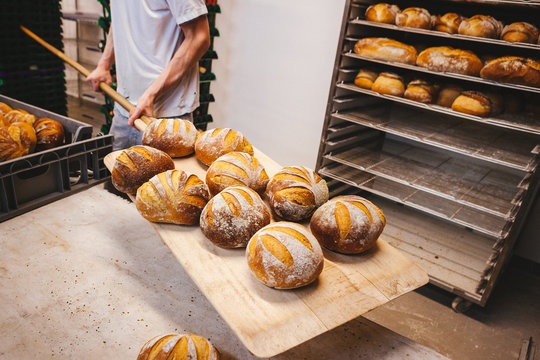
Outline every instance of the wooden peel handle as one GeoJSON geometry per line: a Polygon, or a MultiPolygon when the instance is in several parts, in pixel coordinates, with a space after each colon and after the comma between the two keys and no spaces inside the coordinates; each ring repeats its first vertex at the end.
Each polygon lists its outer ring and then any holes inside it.
{"type": "MultiPolygon", "coordinates": [[[[80,64],[66,55],[65,54],[48,43],[24,26],[20,26],[21,30],[64,61],[73,67],[87,78],[90,73],[90,71],[80,64]]],[[[101,90],[128,111],[131,111],[135,106],[106,83],[100,81],[99,86],[101,90]]],[[[149,124],[156,119],[143,115],[140,118],[135,120],[135,126],[139,131],[144,131],[149,124]]]]}

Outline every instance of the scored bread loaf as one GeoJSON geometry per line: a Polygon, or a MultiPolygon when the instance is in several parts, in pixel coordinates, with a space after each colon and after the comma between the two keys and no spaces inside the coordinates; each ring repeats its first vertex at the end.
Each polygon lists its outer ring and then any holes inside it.
{"type": "Polygon", "coordinates": [[[454,13],[447,13],[441,16],[439,15],[432,17],[432,24],[433,30],[444,32],[451,34],[457,34],[459,26],[463,20],[463,18],[461,15],[454,13]]]}
{"type": "Polygon", "coordinates": [[[246,249],[246,256],[249,267],[254,275],[267,286],[282,289],[291,289],[307,285],[316,280],[323,269],[324,261],[322,250],[318,242],[308,229],[298,224],[289,222],[276,222],[262,228],[251,238],[246,249]]]}
{"type": "Polygon", "coordinates": [[[241,152],[245,152],[251,155],[254,154],[252,146],[243,135],[241,132],[232,130],[228,128],[218,128],[205,131],[204,133],[200,135],[195,144],[195,152],[198,159],[204,164],[209,165],[219,157],[227,153],[235,151],[241,152]]]}
{"type": "Polygon", "coordinates": [[[395,23],[397,26],[418,28],[427,29],[431,29],[431,15],[427,9],[416,7],[411,7],[405,9],[396,15],[395,23]]]}
{"type": "Polygon", "coordinates": [[[253,156],[247,153],[241,152],[231,152],[221,156],[211,164],[206,174],[206,182],[209,188],[211,195],[214,196],[221,191],[230,186],[246,186],[254,190],[261,195],[263,195],[269,180],[269,178],[262,164],[253,156]]]}
{"type": "Polygon", "coordinates": [[[31,125],[33,125],[36,119],[37,118],[33,115],[29,114],[25,111],[21,109],[17,109],[11,111],[4,115],[7,120],[11,123],[18,122],[26,122],[30,124],[31,125]]]}
{"type": "Polygon", "coordinates": [[[35,130],[37,139],[37,143],[36,150],[40,151],[53,148],[63,144],[65,135],[63,126],[57,121],[52,119],[46,118],[39,118],[33,125],[35,130]]]}
{"type": "Polygon", "coordinates": [[[482,62],[472,51],[451,48],[446,46],[440,47],[431,47],[426,49],[419,54],[417,60],[417,65],[431,70],[443,72],[450,72],[469,75],[478,76],[483,66],[482,62]]]}
{"type": "Polygon", "coordinates": [[[494,59],[488,62],[481,70],[480,75],[483,78],[492,80],[536,87],[540,87],[540,62],[526,58],[511,56],[507,56],[494,59]]]}
{"type": "Polygon", "coordinates": [[[494,18],[490,16],[482,15],[475,15],[474,17],[468,18],[463,19],[458,29],[458,33],[462,35],[466,35],[479,37],[483,37],[497,39],[500,35],[503,28],[502,23],[494,18]]]}
{"type": "Polygon", "coordinates": [[[386,219],[383,213],[379,208],[369,201],[359,196],[351,195],[335,197],[320,207],[314,214],[310,223],[310,227],[313,234],[322,246],[333,251],[350,254],[363,252],[373,247],[383,230],[386,224],[386,219]]]}
{"type": "Polygon", "coordinates": [[[202,210],[206,205],[209,199],[208,189],[204,182],[195,175],[187,173],[181,170],[167,170],[156,175],[139,187],[137,191],[136,202],[136,206],[140,214],[148,221],[189,225],[198,223],[202,210]]]}
{"type": "Polygon", "coordinates": [[[28,154],[33,152],[35,148],[37,139],[33,128],[30,124],[23,122],[15,122],[9,126],[0,128],[0,161],[4,161],[14,159],[28,154]]]}
{"type": "Polygon", "coordinates": [[[396,16],[400,11],[399,7],[395,5],[391,5],[386,3],[378,3],[368,7],[365,13],[366,20],[377,22],[390,24],[394,24],[396,16]]]}
{"type": "Polygon", "coordinates": [[[197,135],[197,131],[195,127],[190,121],[179,119],[157,119],[148,126],[143,133],[142,144],[150,146],[163,151],[173,157],[181,157],[189,155],[193,153],[197,135]]]}
{"type": "Polygon", "coordinates": [[[441,106],[450,108],[455,99],[463,92],[463,88],[457,85],[453,84],[448,84],[450,85],[446,85],[439,91],[436,103],[441,106]]]}
{"type": "Polygon", "coordinates": [[[224,248],[230,248],[245,247],[253,235],[260,229],[270,223],[271,219],[270,211],[259,195],[250,188],[243,186],[232,186],[222,191],[211,199],[204,208],[200,217],[200,225],[202,233],[214,244],[224,248]]]}
{"type": "Polygon", "coordinates": [[[472,115],[481,116],[481,117],[488,116],[491,112],[492,108],[490,99],[484,94],[480,92],[474,91],[464,91],[455,99],[452,105],[452,110],[472,115]]]}
{"type": "Polygon", "coordinates": [[[354,83],[357,86],[361,88],[367,89],[371,89],[374,83],[378,76],[378,73],[374,71],[367,69],[360,69],[355,78],[354,83]]]}
{"type": "Polygon", "coordinates": [[[265,194],[272,210],[280,217],[286,220],[299,221],[309,218],[318,207],[328,200],[329,194],[326,181],[310,169],[302,166],[292,166],[283,168],[275,174],[268,184],[265,194]]]}
{"type": "Polygon", "coordinates": [[[125,150],[116,158],[111,175],[112,182],[116,189],[122,192],[130,194],[134,194],[141,185],[155,175],[165,171],[174,169],[174,163],[171,157],[164,152],[145,145],[136,145],[125,150]]]}
{"type": "Polygon", "coordinates": [[[153,338],[146,343],[141,349],[136,360],[187,360],[220,360],[220,355],[216,348],[206,339],[197,335],[191,334],[172,334],[168,335],[161,335],[153,338]]]}
{"type": "Polygon", "coordinates": [[[404,97],[412,100],[424,103],[430,103],[434,100],[438,90],[438,86],[429,83],[421,79],[417,79],[412,81],[408,84],[404,94],[404,97]]]}
{"type": "Polygon", "coordinates": [[[501,34],[501,39],[511,42],[519,42],[536,44],[537,40],[539,36],[539,31],[537,27],[529,23],[525,22],[515,22],[504,27],[501,34]]]}
{"type": "Polygon", "coordinates": [[[381,60],[398,62],[402,63],[413,64],[416,62],[417,52],[415,47],[387,38],[372,37],[374,38],[365,38],[358,40],[354,47],[354,52],[359,55],[381,60]]]}
{"type": "Polygon", "coordinates": [[[397,96],[403,96],[404,90],[405,90],[402,78],[398,75],[394,73],[382,72],[377,78],[373,84],[372,90],[379,93],[397,96]]]}

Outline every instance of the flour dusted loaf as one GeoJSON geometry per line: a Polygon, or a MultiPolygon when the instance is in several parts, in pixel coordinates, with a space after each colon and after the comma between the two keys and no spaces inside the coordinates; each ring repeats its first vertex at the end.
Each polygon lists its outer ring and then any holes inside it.
{"type": "Polygon", "coordinates": [[[116,158],[111,175],[112,182],[116,189],[122,192],[130,194],[136,193],[138,187],[155,175],[165,171],[174,169],[174,163],[171,157],[164,152],[148,146],[138,145],[125,150],[116,158]]]}
{"type": "Polygon", "coordinates": [[[501,39],[511,42],[519,42],[536,44],[539,36],[539,31],[537,27],[529,23],[525,22],[515,22],[504,27],[501,34],[501,39]]]}
{"type": "Polygon", "coordinates": [[[452,105],[452,110],[464,113],[483,117],[487,116],[491,113],[492,109],[492,104],[490,98],[484,94],[480,92],[476,91],[464,91],[455,99],[452,105]]]}
{"type": "Polygon", "coordinates": [[[261,195],[264,194],[269,178],[262,164],[253,156],[247,153],[241,152],[231,152],[221,156],[212,163],[206,174],[206,184],[208,185],[211,195],[214,196],[221,191],[230,186],[246,186],[254,190],[261,195]]]}
{"type": "Polygon", "coordinates": [[[451,48],[446,46],[440,47],[431,47],[426,49],[419,54],[416,62],[418,66],[424,67],[435,71],[446,72],[450,72],[469,75],[478,76],[483,66],[482,62],[472,51],[451,48]]]}
{"type": "Polygon", "coordinates": [[[386,3],[378,3],[368,7],[365,13],[366,20],[377,22],[390,24],[394,24],[396,16],[400,11],[399,7],[395,5],[391,5],[386,3]]]}
{"type": "Polygon", "coordinates": [[[40,151],[53,148],[63,144],[65,136],[64,129],[62,125],[57,121],[52,119],[46,118],[39,118],[34,124],[33,126],[35,130],[37,141],[36,151],[40,151]]]}
{"type": "Polygon", "coordinates": [[[372,86],[372,90],[379,93],[397,96],[403,96],[405,89],[404,85],[403,80],[400,76],[394,73],[384,72],[379,75],[375,81],[372,86]]]}
{"type": "Polygon", "coordinates": [[[359,196],[349,195],[335,197],[320,207],[314,214],[310,223],[310,227],[313,234],[322,246],[333,251],[349,254],[361,253],[373,247],[383,230],[386,224],[386,219],[382,211],[375,205],[369,201],[359,196]]]}
{"type": "Polygon", "coordinates": [[[251,155],[254,154],[252,146],[243,135],[241,132],[232,130],[228,128],[217,128],[208,130],[201,134],[195,144],[195,152],[198,159],[205,164],[209,165],[219,157],[227,153],[235,151],[241,152],[245,152],[251,155]]]}
{"type": "Polygon", "coordinates": [[[373,71],[368,69],[360,69],[355,78],[354,83],[357,86],[361,88],[367,89],[371,89],[374,83],[378,76],[378,72],[373,71]]]}
{"type": "Polygon", "coordinates": [[[329,194],[326,181],[310,169],[302,166],[292,166],[281,169],[269,182],[265,193],[271,208],[277,215],[283,219],[293,221],[300,221],[309,218],[318,207],[328,200],[329,194]]]}
{"type": "Polygon", "coordinates": [[[189,225],[198,223],[202,211],[209,199],[208,189],[204,182],[195,175],[187,173],[181,170],[168,170],[154,176],[138,188],[136,199],[136,206],[140,214],[148,221],[189,225]]]}
{"type": "Polygon", "coordinates": [[[34,151],[37,140],[35,132],[33,128],[30,124],[23,122],[15,122],[6,127],[0,127],[0,161],[4,161],[14,159],[28,154],[34,151]]]}
{"type": "Polygon", "coordinates": [[[447,13],[443,15],[432,16],[432,24],[433,30],[444,32],[451,34],[457,34],[459,26],[464,19],[461,15],[454,13],[447,13]]]}
{"type": "Polygon", "coordinates": [[[458,31],[459,34],[479,37],[483,37],[496,39],[500,36],[503,26],[501,22],[490,16],[482,15],[476,15],[470,18],[465,18],[460,24],[458,31]]]}
{"type": "Polygon", "coordinates": [[[200,226],[203,233],[214,244],[224,248],[230,248],[245,247],[253,235],[260,229],[270,223],[271,219],[270,211],[258,194],[253,190],[244,186],[231,186],[222,191],[211,199],[204,208],[201,214],[200,221],[200,226]]]}
{"type": "Polygon", "coordinates": [[[429,83],[421,79],[413,80],[408,84],[404,94],[404,97],[412,100],[424,103],[430,103],[434,101],[438,90],[438,86],[429,83]]]}
{"type": "Polygon", "coordinates": [[[316,280],[323,269],[324,261],[322,250],[314,236],[304,227],[298,224],[289,222],[276,222],[262,228],[250,239],[246,251],[247,262],[254,275],[267,286],[282,289],[289,289],[304,286],[316,280]]]}
{"type": "Polygon", "coordinates": [[[197,335],[191,334],[169,334],[155,337],[148,341],[141,349],[136,360],[220,360],[220,355],[216,348],[206,339],[197,335]]]}
{"type": "Polygon", "coordinates": [[[181,157],[189,155],[193,153],[197,135],[197,131],[195,127],[190,121],[179,119],[159,119],[152,122],[144,131],[141,144],[150,146],[163,151],[173,157],[181,157]]]}
{"type": "Polygon", "coordinates": [[[536,87],[540,87],[540,62],[532,59],[512,56],[507,56],[494,59],[488,62],[481,70],[480,75],[483,78],[492,80],[536,87]]]}
{"type": "Polygon", "coordinates": [[[354,52],[360,55],[381,60],[412,64],[416,63],[417,52],[415,47],[387,38],[372,37],[374,38],[367,38],[361,39],[354,45],[354,52]]]}
{"type": "Polygon", "coordinates": [[[397,26],[408,27],[420,28],[425,29],[430,29],[432,21],[431,20],[431,14],[426,9],[417,7],[411,7],[405,9],[396,15],[395,23],[397,26]]]}

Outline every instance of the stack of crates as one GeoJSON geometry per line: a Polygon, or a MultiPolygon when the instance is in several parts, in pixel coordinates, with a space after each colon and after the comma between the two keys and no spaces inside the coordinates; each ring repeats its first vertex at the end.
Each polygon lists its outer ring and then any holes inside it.
{"type": "Polygon", "coordinates": [[[19,25],[23,25],[41,37],[59,50],[63,50],[60,0],[19,0],[4,2],[0,16],[3,31],[0,40],[0,94],[5,95],[53,112],[65,115],[67,111],[66,87],[63,61],[22,32],[19,25]]]}

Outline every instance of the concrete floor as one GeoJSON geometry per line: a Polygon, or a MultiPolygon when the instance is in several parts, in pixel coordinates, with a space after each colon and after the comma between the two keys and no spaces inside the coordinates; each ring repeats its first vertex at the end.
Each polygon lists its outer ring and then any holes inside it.
{"type": "MultiPolygon", "coordinates": [[[[432,349],[452,359],[488,359],[497,360],[518,359],[523,341],[532,338],[535,343],[540,337],[540,265],[518,257],[514,257],[499,281],[486,307],[473,306],[466,314],[455,313],[450,306],[454,296],[433,286],[429,285],[401,297],[366,314],[366,318],[432,349]]],[[[68,106],[69,116],[93,125],[98,131],[104,120],[98,105],[79,102],[75,99],[70,99],[68,106]]],[[[530,359],[540,359],[540,355],[530,359]]]]}

